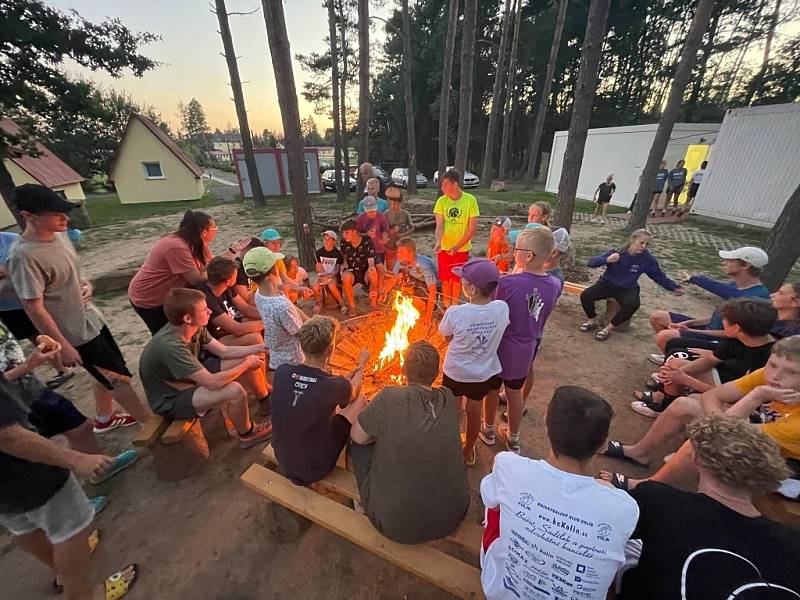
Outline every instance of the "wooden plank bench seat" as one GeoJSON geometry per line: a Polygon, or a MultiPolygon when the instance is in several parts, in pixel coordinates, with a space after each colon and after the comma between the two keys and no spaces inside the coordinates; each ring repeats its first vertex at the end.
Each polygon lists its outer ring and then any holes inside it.
{"type": "Polygon", "coordinates": [[[209,458],[209,449],[199,418],[178,420],[154,414],[143,426],[132,441],[133,446],[139,448],[150,448],[153,454],[157,474],[160,479],[171,481],[181,480],[200,471],[209,458]]]}
{"type": "Polygon", "coordinates": [[[380,557],[461,599],[484,599],[481,585],[479,569],[446,554],[427,544],[407,545],[396,543],[381,535],[372,525],[366,516],[359,514],[350,508],[305,487],[295,485],[286,478],[262,465],[254,464],[240,477],[246,487],[276,503],[281,505],[380,557]]]}
{"type": "MultiPolygon", "coordinates": [[[[337,466],[329,475],[315,484],[328,491],[333,492],[352,500],[360,500],[358,485],[354,473],[337,466]]],[[[468,521],[463,521],[457,530],[444,539],[455,544],[475,556],[479,554],[483,531],[482,526],[468,521]]],[[[262,452],[262,457],[268,465],[274,467],[278,465],[272,445],[268,444],[262,452]]]]}

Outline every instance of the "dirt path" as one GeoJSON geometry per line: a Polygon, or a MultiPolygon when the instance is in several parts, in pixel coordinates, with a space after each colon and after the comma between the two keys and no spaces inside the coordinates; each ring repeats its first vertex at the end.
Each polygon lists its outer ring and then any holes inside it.
{"type": "MultiPolygon", "coordinates": [[[[434,599],[449,596],[316,526],[299,539],[281,546],[268,539],[262,501],[239,484],[239,475],[259,457],[259,447],[240,452],[226,436],[223,425],[212,415],[204,425],[213,457],[203,474],[175,484],[157,480],[148,454],[136,466],[95,491],[110,495],[110,505],[95,523],[103,530],[103,540],[92,565],[94,576],[107,575],[128,562],[138,562],[142,573],[131,600],[192,598],[216,600],[375,598],[398,599],[434,599]]],[[[642,282],[642,306],[629,333],[615,335],[602,345],[576,329],[583,316],[576,296],[564,296],[551,318],[537,364],[536,383],[522,431],[523,454],[542,458],[548,447],[542,424],[543,412],[555,386],[563,384],[584,385],[610,400],[617,414],[612,426],[612,435],[626,441],[638,439],[651,422],[629,410],[631,391],[654,369],[644,355],[654,350],[646,315],[653,309],[666,307],[691,314],[707,314],[713,306],[705,295],[693,291],[682,298],[672,297],[645,278],[642,282]]],[[[143,256],[158,237],[175,228],[181,215],[172,215],[89,231],[81,257],[90,277],[143,256]]],[[[0,534],[0,574],[7,598],[49,598],[50,575],[39,564],[15,547],[9,535],[0,534]]],[[[123,294],[100,298],[98,302],[134,373],[138,372],[138,357],[148,336],[123,294]]],[[[267,225],[287,229],[292,215],[286,210],[254,224],[252,213],[238,204],[210,208],[225,235],[213,244],[217,252],[242,235],[256,234],[267,225]]],[[[578,246],[600,249],[618,241],[622,231],[577,223],[572,236],[578,246]]],[[[478,492],[479,480],[490,468],[495,451],[479,444],[477,468],[469,470],[473,499],[468,518],[479,523],[483,510],[478,492]]],[[[89,377],[82,371],[60,391],[74,401],[86,414],[94,414],[89,377]]],[[[134,432],[117,430],[100,439],[108,454],[118,451],[128,444],[134,432]]],[[[419,233],[419,247],[430,250],[432,233],[419,233]]],[[[596,466],[621,467],[619,463],[599,459],[596,466]]],[[[643,475],[644,471],[625,466],[626,474],[643,475]]],[[[138,376],[134,383],[141,394],[138,376]]]]}

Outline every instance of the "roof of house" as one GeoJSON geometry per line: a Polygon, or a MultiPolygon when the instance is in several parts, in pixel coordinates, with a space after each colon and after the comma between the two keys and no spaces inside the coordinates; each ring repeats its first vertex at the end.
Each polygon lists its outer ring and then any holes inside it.
{"type": "MultiPolygon", "coordinates": [[[[44,186],[51,188],[84,181],[84,178],[39,142],[35,140],[34,144],[40,155],[36,157],[25,155],[7,158],[44,186]]],[[[0,119],[0,128],[10,135],[17,136],[25,132],[19,125],[9,118],[0,119]]]]}
{"type": "MultiPolygon", "coordinates": [[[[129,119],[123,141],[130,127],[133,120],[137,120],[143,125],[173,154],[197,177],[201,178],[204,172],[158,125],[146,116],[136,113],[132,113],[129,119]]],[[[111,169],[112,179],[115,167],[120,155],[121,146],[120,146],[111,169]]]]}

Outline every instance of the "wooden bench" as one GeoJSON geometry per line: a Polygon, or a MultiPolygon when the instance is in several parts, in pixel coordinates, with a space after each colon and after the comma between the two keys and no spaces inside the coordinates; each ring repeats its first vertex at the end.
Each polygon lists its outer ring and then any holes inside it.
{"type": "MultiPolygon", "coordinates": [[[[354,473],[337,466],[329,475],[315,484],[324,490],[336,493],[348,499],[358,501],[360,497],[358,486],[354,473]]],[[[478,556],[483,533],[482,526],[464,520],[457,530],[444,539],[458,546],[474,556],[478,556]]],[[[269,466],[276,467],[277,462],[272,445],[268,444],[262,452],[262,457],[269,466]]]]}
{"type": "Polygon", "coordinates": [[[399,544],[384,537],[373,527],[368,518],[337,502],[308,488],[296,485],[279,474],[261,465],[253,464],[241,477],[243,484],[255,492],[289,509],[351,542],[364,548],[397,566],[462,599],[484,599],[481,585],[479,569],[426,544],[416,545],[399,544]]]}
{"type": "Polygon", "coordinates": [[[158,478],[169,481],[177,481],[198,473],[209,459],[209,448],[199,418],[188,420],[175,420],[154,414],[144,425],[131,442],[135,448],[149,448],[153,454],[156,471],[158,478]]]}

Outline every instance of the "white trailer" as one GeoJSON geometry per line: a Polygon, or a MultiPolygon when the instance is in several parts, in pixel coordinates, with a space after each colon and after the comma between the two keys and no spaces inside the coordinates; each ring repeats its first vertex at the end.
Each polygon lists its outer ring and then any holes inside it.
{"type": "Polygon", "coordinates": [[[711,149],[708,167],[692,208],[698,214],[730,221],[768,227],[774,225],[788,199],[800,183],[800,103],[783,104],[731,109],[727,111],[715,144],[711,149]]]}
{"type": "MultiPolygon", "coordinates": [[[[638,180],[647,159],[657,128],[657,124],[589,129],[578,185],[577,197],[590,201],[598,185],[612,172],[617,187],[611,203],[617,206],[629,206],[638,188],[638,180]]],[[[670,170],[676,162],[684,158],[690,145],[714,144],[720,127],[719,123],[677,123],[674,128],[664,157],[670,170]]],[[[562,170],[568,131],[557,131],[554,136],[546,180],[546,191],[557,193],[562,170]]]]}

